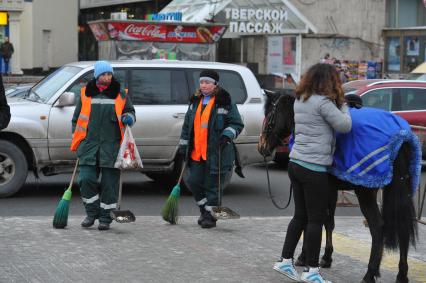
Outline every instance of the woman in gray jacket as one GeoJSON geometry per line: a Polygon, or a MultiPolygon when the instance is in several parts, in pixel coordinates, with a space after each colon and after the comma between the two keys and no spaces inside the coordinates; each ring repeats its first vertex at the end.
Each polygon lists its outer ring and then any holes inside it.
{"type": "Polygon", "coordinates": [[[313,66],[305,73],[296,91],[296,100],[294,106],[295,119],[294,144],[291,150],[288,172],[294,191],[295,213],[288,227],[282,253],[282,261],[275,264],[274,269],[292,279],[296,281],[311,282],[330,282],[323,279],[319,271],[318,263],[321,244],[322,226],[326,217],[329,194],[329,177],[327,170],[332,163],[335,146],[335,132],[350,132],[352,123],[347,107],[344,103],[344,95],[339,76],[333,65],[319,63],[313,66]],[[294,267],[293,262],[294,252],[303,230],[306,241],[306,259],[307,266],[300,277],[294,267]]]}

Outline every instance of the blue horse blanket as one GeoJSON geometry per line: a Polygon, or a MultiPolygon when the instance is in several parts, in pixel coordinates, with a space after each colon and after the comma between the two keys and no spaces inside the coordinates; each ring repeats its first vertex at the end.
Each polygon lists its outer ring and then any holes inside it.
{"type": "Polygon", "coordinates": [[[349,133],[343,134],[339,132],[336,136],[336,149],[334,155],[334,162],[330,172],[341,180],[347,181],[353,184],[369,188],[380,188],[386,186],[391,182],[393,173],[393,163],[403,142],[408,142],[411,147],[412,156],[409,171],[412,178],[411,183],[413,194],[418,187],[421,170],[421,160],[422,156],[420,144],[416,135],[412,132],[408,123],[402,118],[396,115],[386,111],[378,109],[366,107],[359,108],[361,109],[351,108],[350,114],[352,118],[352,129],[349,133]]]}

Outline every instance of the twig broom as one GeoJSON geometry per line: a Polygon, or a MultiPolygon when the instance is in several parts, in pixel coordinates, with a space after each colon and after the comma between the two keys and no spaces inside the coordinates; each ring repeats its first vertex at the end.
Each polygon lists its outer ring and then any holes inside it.
{"type": "Polygon", "coordinates": [[[77,169],[79,161],[78,158],[76,162],[76,163],[70,183],[69,187],[66,189],[62,197],[62,198],[56,208],[53,220],[53,227],[58,229],[62,229],[66,227],[67,225],[69,210],[69,206],[72,195],[72,187],[77,169]]]}
{"type": "Polygon", "coordinates": [[[184,162],[178,182],[173,188],[162,210],[162,218],[167,222],[168,222],[173,225],[177,224],[179,215],[179,207],[180,189],[180,185],[186,166],[186,162],[184,162]]]}

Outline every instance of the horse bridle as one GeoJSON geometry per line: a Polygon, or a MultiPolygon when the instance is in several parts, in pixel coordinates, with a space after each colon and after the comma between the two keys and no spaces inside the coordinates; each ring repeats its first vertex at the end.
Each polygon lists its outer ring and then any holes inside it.
{"type": "MultiPolygon", "coordinates": [[[[282,140],[273,130],[273,126],[275,125],[276,121],[276,114],[277,106],[280,100],[283,96],[284,95],[280,95],[273,103],[272,101],[272,109],[270,113],[267,117],[264,123],[264,126],[262,131],[262,135],[269,136],[271,133],[277,139],[279,144],[277,145],[283,146],[285,145],[282,140]]],[[[262,153],[262,157],[266,158],[267,154],[262,153]]]]}
{"type": "MultiPolygon", "coordinates": [[[[273,103],[272,101],[272,109],[270,113],[265,121],[263,130],[262,131],[262,135],[264,135],[268,136],[268,134],[273,134],[276,139],[278,140],[279,144],[279,145],[283,146],[284,144],[282,140],[273,130],[273,125],[275,125],[276,121],[276,114],[277,106],[280,100],[283,96],[284,95],[280,95],[273,103]]],[[[276,208],[282,210],[287,209],[291,201],[293,188],[291,184],[290,186],[290,191],[289,198],[286,205],[283,207],[278,204],[275,200],[271,189],[269,172],[268,165],[266,158],[268,155],[263,152],[260,154],[262,154],[264,161],[267,177],[268,191],[271,201],[276,208]]]]}

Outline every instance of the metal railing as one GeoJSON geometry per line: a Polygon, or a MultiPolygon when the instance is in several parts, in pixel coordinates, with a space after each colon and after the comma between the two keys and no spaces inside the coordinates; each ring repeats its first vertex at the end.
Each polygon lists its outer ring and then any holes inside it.
{"type": "MultiPolygon", "coordinates": [[[[420,177],[419,185],[417,191],[417,221],[422,224],[426,225],[426,221],[421,220],[423,211],[426,194],[426,183],[423,189],[423,193],[422,195],[421,188],[421,179],[420,177]]],[[[410,125],[413,131],[419,138],[422,148],[424,148],[424,146],[423,146],[426,141],[426,127],[422,126],[414,125],[410,125]]],[[[426,166],[426,164],[422,159],[422,166],[426,166]]]]}

